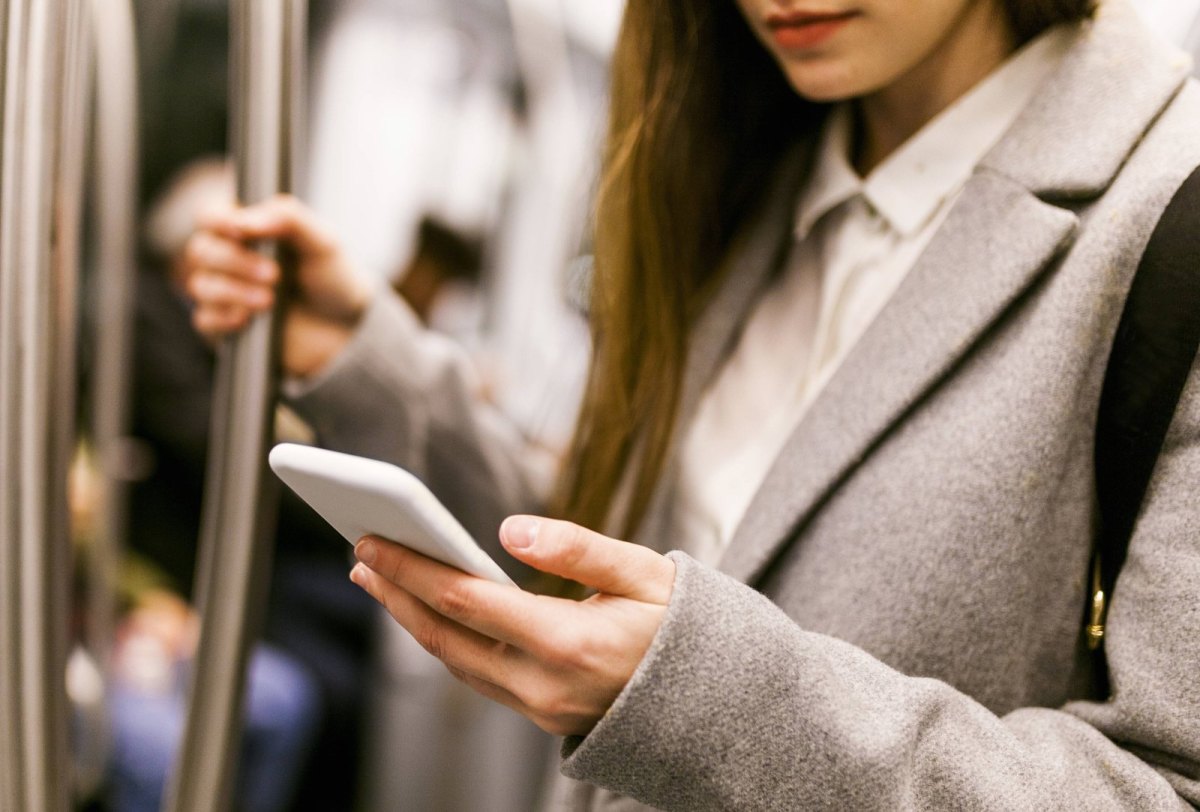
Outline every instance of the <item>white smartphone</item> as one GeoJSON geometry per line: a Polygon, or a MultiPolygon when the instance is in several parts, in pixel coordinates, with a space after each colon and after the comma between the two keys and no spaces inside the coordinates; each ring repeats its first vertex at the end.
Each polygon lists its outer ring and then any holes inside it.
{"type": "Polygon", "coordinates": [[[284,443],[274,447],[269,456],[270,466],[283,481],[353,545],[365,535],[376,535],[402,544],[422,554],[474,575],[502,584],[515,584],[417,477],[399,467],[380,461],[303,445],[284,443]]]}

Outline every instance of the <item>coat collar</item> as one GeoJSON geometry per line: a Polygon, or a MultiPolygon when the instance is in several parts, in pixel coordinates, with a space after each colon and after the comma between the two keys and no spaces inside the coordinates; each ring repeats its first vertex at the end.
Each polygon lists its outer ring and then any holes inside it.
{"type": "MultiPolygon", "coordinates": [[[[1078,222],[1075,214],[1048,201],[1091,199],[1106,189],[1146,129],[1184,83],[1189,65],[1185,59],[1164,60],[1159,42],[1146,33],[1132,11],[1122,0],[1109,0],[1093,22],[1085,24],[1059,70],[982,163],[922,257],[846,359],[790,437],[748,509],[720,567],[741,580],[753,582],[835,486],[843,480],[982,337],[991,325],[1071,242],[1078,222]]],[[[764,275],[759,273],[740,283],[741,296],[721,294],[713,309],[722,328],[719,335],[696,334],[704,345],[690,361],[680,422],[685,423],[752,303],[764,275]]],[[[665,494],[652,514],[662,519],[665,494]]],[[[764,248],[746,258],[764,260],[764,248]]]]}
{"type": "Polygon", "coordinates": [[[1067,53],[1059,69],[1018,118],[1011,129],[983,160],[980,166],[1009,177],[1043,199],[1086,200],[1100,195],[1109,185],[1150,124],[1184,84],[1192,63],[1187,55],[1170,47],[1147,31],[1133,7],[1124,0],[1102,1],[1093,20],[1081,26],[1076,44],[1067,53]]]}

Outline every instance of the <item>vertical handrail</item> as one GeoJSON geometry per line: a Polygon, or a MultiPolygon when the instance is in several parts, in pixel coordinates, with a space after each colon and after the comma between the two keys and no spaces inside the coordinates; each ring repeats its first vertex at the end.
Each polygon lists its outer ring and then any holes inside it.
{"type": "MultiPolygon", "coordinates": [[[[46,529],[44,512],[37,505],[48,504],[47,483],[37,469],[45,464],[45,449],[37,447],[47,436],[36,427],[37,413],[49,399],[48,350],[45,334],[48,320],[39,305],[45,293],[44,282],[48,280],[49,247],[37,238],[49,216],[44,205],[45,196],[34,190],[49,188],[46,136],[55,128],[48,122],[50,105],[34,89],[44,85],[50,6],[34,2],[27,8],[26,83],[13,91],[23,94],[18,150],[24,164],[19,169],[18,205],[24,208],[17,229],[16,260],[24,272],[20,292],[21,324],[18,463],[16,471],[21,480],[18,525],[21,582],[19,592],[20,642],[21,730],[25,760],[22,781],[24,801],[31,809],[62,809],[64,798],[48,788],[45,774],[48,763],[58,759],[63,730],[55,721],[57,703],[36,687],[39,674],[51,671],[49,660],[54,659],[53,620],[31,599],[40,589],[46,563],[41,545],[30,545],[30,536],[46,529]],[[35,694],[27,697],[24,690],[35,683],[35,694]]],[[[44,680],[42,687],[54,684],[44,680]]]]}
{"type": "Polygon", "coordinates": [[[19,752],[5,755],[5,802],[19,809],[66,810],[69,806],[68,707],[65,684],[71,570],[66,478],[73,438],[76,292],[82,174],[82,132],[86,117],[82,46],[83,10],[78,0],[11,0],[6,6],[3,174],[0,185],[0,261],[3,277],[4,346],[0,366],[5,391],[0,418],[2,442],[0,545],[6,579],[3,616],[5,733],[19,752]]]}
{"type": "Polygon", "coordinates": [[[93,413],[92,436],[100,475],[96,525],[90,553],[87,604],[89,646],[99,662],[106,665],[113,638],[117,572],[127,529],[129,466],[129,433],[136,263],[137,158],[138,154],[137,64],[132,0],[89,0],[92,39],[95,56],[95,98],[93,205],[95,223],[92,255],[96,282],[95,355],[91,400],[93,413]]]}
{"type": "Polygon", "coordinates": [[[21,734],[19,601],[20,591],[19,520],[20,493],[17,472],[19,463],[20,317],[21,278],[15,256],[18,207],[16,202],[18,155],[16,147],[19,116],[17,106],[22,94],[16,91],[23,78],[23,19],[28,0],[3,0],[3,85],[2,118],[0,122],[0,578],[4,579],[0,587],[0,726],[10,734],[0,737],[0,811],[18,812],[24,808],[22,738],[21,734]]]}
{"type": "MultiPolygon", "coordinates": [[[[226,341],[219,349],[197,579],[202,626],[191,688],[187,725],[166,808],[175,812],[215,812],[229,808],[233,781],[232,769],[239,739],[244,678],[249,649],[266,600],[271,511],[264,509],[264,492],[269,490],[265,464],[274,404],[273,348],[277,317],[271,314],[256,317],[242,333],[226,341]]],[[[305,8],[301,0],[234,0],[231,6],[231,138],[236,165],[239,200],[252,203],[288,189],[294,152],[289,141],[297,133],[300,63],[304,49],[305,8]]]]}

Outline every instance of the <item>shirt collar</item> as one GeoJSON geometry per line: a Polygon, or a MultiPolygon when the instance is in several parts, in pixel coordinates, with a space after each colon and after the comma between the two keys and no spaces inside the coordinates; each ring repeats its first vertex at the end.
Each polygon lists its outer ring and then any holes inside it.
{"type": "Polygon", "coordinates": [[[820,138],[811,174],[801,195],[797,212],[796,233],[797,239],[804,239],[824,215],[844,202],[863,192],[863,181],[850,163],[849,158],[851,139],[851,119],[847,106],[843,104],[835,108],[829,115],[820,138]]]}
{"type": "Polygon", "coordinates": [[[1048,76],[1054,71],[1072,41],[1070,26],[1059,26],[1044,33],[1014,53],[1008,60],[930,121],[862,179],[849,161],[853,120],[848,102],[833,109],[821,135],[812,174],[798,204],[795,234],[803,240],[824,215],[842,203],[860,194],[893,230],[910,236],[931,220],[941,205],[961,188],[984,155],[1002,137],[1048,76]]]}

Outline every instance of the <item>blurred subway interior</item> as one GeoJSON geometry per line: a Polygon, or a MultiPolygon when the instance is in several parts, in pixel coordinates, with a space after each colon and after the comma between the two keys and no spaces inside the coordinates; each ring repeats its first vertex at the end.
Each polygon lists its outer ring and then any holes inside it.
{"type": "MultiPolygon", "coordinates": [[[[0,808],[114,810],[525,810],[539,807],[558,744],[531,724],[455,681],[347,579],[349,547],[290,492],[261,494],[277,507],[246,556],[205,543],[206,483],[212,484],[211,428],[243,419],[213,404],[218,351],[193,332],[179,270],[182,250],[207,209],[237,199],[251,181],[249,125],[265,97],[277,105],[275,154],[257,159],[318,212],[371,283],[398,288],[425,324],[467,348],[478,363],[480,388],[551,460],[568,443],[588,359],[586,316],[590,209],[596,190],[610,56],[622,13],[622,0],[7,0],[1,245],[5,362],[3,607],[4,687],[0,808]],[[196,703],[197,674],[228,688],[196,703]],[[203,650],[201,638],[220,629],[232,648],[203,650]],[[45,362],[34,366],[11,349],[19,339],[45,362]],[[272,69],[270,37],[289,42],[272,69]]],[[[1200,47],[1199,2],[1142,0],[1147,22],[1194,52],[1200,47]]],[[[272,437],[312,443],[314,430],[283,405],[268,415],[272,437]]]]}

